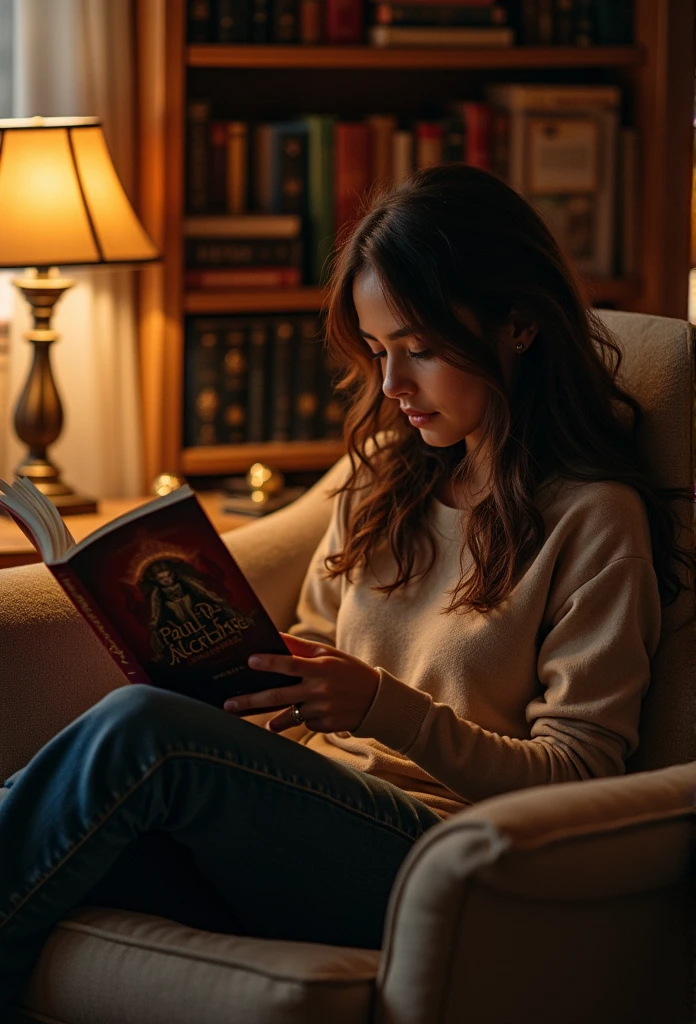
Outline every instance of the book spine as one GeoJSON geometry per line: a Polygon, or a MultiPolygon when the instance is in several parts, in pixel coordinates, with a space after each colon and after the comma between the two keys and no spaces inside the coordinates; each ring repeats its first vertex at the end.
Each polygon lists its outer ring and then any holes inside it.
{"type": "Polygon", "coordinates": [[[416,156],[416,169],[422,169],[442,163],[444,151],[444,129],[441,124],[433,122],[420,122],[415,124],[416,156]]]}
{"type": "Polygon", "coordinates": [[[302,268],[302,246],[300,240],[274,239],[226,239],[212,238],[210,239],[184,239],[185,267],[193,269],[215,268],[256,267],[266,268],[273,267],[286,268],[291,267],[302,268]]]}
{"type": "Polygon", "coordinates": [[[364,10],[364,0],[326,0],[326,42],[331,45],[358,44],[363,42],[365,17],[364,10]]]}
{"type": "Polygon", "coordinates": [[[595,0],[594,13],[596,36],[597,43],[604,45],[629,45],[633,40],[633,0],[595,0]]]}
{"type": "Polygon", "coordinates": [[[520,41],[522,45],[538,45],[539,41],[538,28],[538,0],[521,0],[520,4],[519,21],[519,31],[520,41]]]}
{"type": "Polygon", "coordinates": [[[452,47],[461,46],[484,47],[511,47],[514,43],[514,30],[509,27],[482,28],[434,27],[422,26],[418,27],[386,26],[371,26],[368,30],[368,41],[370,45],[379,48],[410,46],[429,46],[452,47]]]}
{"type": "Polygon", "coordinates": [[[208,101],[191,101],[187,108],[187,129],[188,139],[186,165],[186,210],[191,213],[205,213],[209,206],[209,135],[210,105],[208,101]]]}
{"type": "Polygon", "coordinates": [[[150,678],[132,653],[127,647],[104,616],[72,568],[67,563],[58,565],[47,565],[50,571],[80,614],[91,628],[108,653],[130,682],[152,684],[150,678]]]}
{"type": "Polygon", "coordinates": [[[592,46],[595,41],[594,0],[576,0],[576,14],[573,43],[577,46],[592,46]]]}
{"type": "Polygon", "coordinates": [[[271,0],[271,42],[278,44],[292,44],[299,42],[299,0],[271,0]]]}
{"type": "Polygon", "coordinates": [[[543,46],[548,46],[553,44],[554,38],[554,0],[537,0],[537,44],[543,46]]]}
{"type": "Polygon", "coordinates": [[[620,131],[620,187],[618,191],[620,197],[619,225],[620,265],[622,275],[626,277],[637,276],[639,269],[639,170],[640,166],[639,149],[639,138],[637,130],[632,127],[623,127],[620,131]]]}
{"type": "Polygon", "coordinates": [[[291,435],[294,440],[313,440],[317,434],[317,415],[319,406],[318,379],[322,353],[322,343],[319,335],[317,317],[313,316],[301,316],[299,330],[298,354],[295,364],[295,376],[292,389],[293,397],[293,405],[291,435]]]}
{"type": "Polygon", "coordinates": [[[214,238],[243,239],[291,239],[301,237],[302,221],[299,216],[287,214],[279,215],[253,212],[247,214],[215,216],[199,216],[185,218],[183,224],[184,237],[206,239],[214,238]]]}
{"type": "Polygon", "coordinates": [[[244,122],[233,121],[227,123],[226,140],[226,208],[229,214],[241,214],[246,212],[248,207],[248,172],[249,150],[248,125],[244,122]]]}
{"type": "Polygon", "coordinates": [[[184,443],[188,446],[220,444],[219,415],[221,403],[220,392],[220,354],[219,321],[200,318],[193,318],[187,322],[185,336],[184,417],[184,443]]]}
{"type": "Polygon", "coordinates": [[[272,137],[271,152],[271,211],[280,214],[288,214],[307,215],[307,134],[306,125],[298,122],[279,123],[275,127],[272,137]]]}
{"type": "Polygon", "coordinates": [[[211,0],[188,0],[187,7],[187,30],[186,35],[188,43],[206,43],[211,41],[212,35],[212,17],[211,0]]]}
{"type": "Polygon", "coordinates": [[[334,243],[334,134],[335,118],[328,116],[310,116],[304,119],[307,126],[307,180],[309,244],[307,250],[308,267],[307,272],[309,281],[315,285],[325,284],[328,278],[328,263],[334,243]]]}
{"type": "Polygon", "coordinates": [[[273,441],[288,441],[291,435],[291,381],[296,325],[294,318],[285,317],[272,320],[272,330],[270,396],[271,401],[269,431],[269,439],[273,441]]]}
{"type": "Polygon", "coordinates": [[[465,160],[468,165],[485,170],[491,170],[491,134],[492,108],[489,103],[481,101],[465,101],[462,105],[465,127],[465,160]]]}
{"type": "Polygon", "coordinates": [[[299,0],[299,42],[304,45],[318,45],[325,41],[325,0],[299,0]]]}
{"type": "Polygon", "coordinates": [[[231,321],[230,325],[223,333],[223,402],[222,417],[223,443],[234,444],[243,443],[246,439],[246,404],[248,373],[248,329],[245,320],[231,321]]]}
{"type": "Polygon", "coordinates": [[[460,113],[454,111],[443,119],[443,162],[464,162],[466,153],[466,128],[464,120],[460,113]]]}
{"type": "Polygon", "coordinates": [[[412,130],[398,129],[394,131],[392,157],[392,170],[394,183],[400,182],[410,174],[414,166],[414,138],[412,130]]]}
{"type": "Polygon", "coordinates": [[[334,140],[335,162],[334,194],[336,226],[337,234],[349,228],[357,219],[362,208],[363,198],[371,183],[372,158],[371,147],[371,133],[369,125],[362,123],[337,122],[335,126],[334,140]]]}
{"type": "Polygon", "coordinates": [[[227,127],[224,121],[214,121],[210,123],[209,146],[209,207],[211,211],[222,212],[226,209],[227,177],[227,162],[226,158],[227,136],[227,127]]]}
{"type": "Polygon", "coordinates": [[[253,136],[253,202],[257,211],[270,214],[272,206],[271,199],[272,177],[272,152],[275,127],[272,123],[262,123],[255,126],[253,136]]]}
{"type": "Polygon", "coordinates": [[[215,38],[216,42],[224,44],[244,43],[249,42],[250,36],[250,10],[247,0],[216,0],[215,38]]]}
{"type": "Polygon", "coordinates": [[[263,45],[270,42],[271,36],[270,0],[251,0],[252,4],[251,11],[251,43],[263,45]]]}
{"type": "Polygon", "coordinates": [[[249,334],[248,361],[247,424],[246,441],[251,442],[262,442],[267,439],[266,408],[266,388],[269,345],[269,320],[258,319],[251,322],[249,334]]]}
{"type": "Polygon", "coordinates": [[[473,27],[489,27],[507,24],[508,14],[506,8],[499,6],[484,8],[473,8],[461,5],[436,3],[410,2],[391,2],[391,0],[380,0],[369,5],[368,15],[369,25],[394,25],[415,26],[419,25],[473,27]]]}
{"type": "Polygon", "coordinates": [[[185,275],[185,286],[190,289],[211,290],[229,288],[296,288],[302,285],[301,269],[293,267],[250,267],[239,268],[200,270],[186,270],[185,275]]]}
{"type": "Polygon", "coordinates": [[[323,359],[321,363],[319,382],[319,398],[318,431],[319,439],[328,440],[338,440],[343,439],[344,409],[334,390],[333,374],[323,359]]]}
{"type": "Polygon", "coordinates": [[[372,136],[372,180],[377,188],[386,188],[391,184],[393,176],[393,139],[397,124],[396,117],[388,115],[371,115],[365,119],[370,128],[372,136]]]}
{"type": "Polygon", "coordinates": [[[575,21],[575,4],[574,0],[555,0],[554,15],[553,40],[556,45],[569,46],[573,44],[573,37],[575,21]]]}

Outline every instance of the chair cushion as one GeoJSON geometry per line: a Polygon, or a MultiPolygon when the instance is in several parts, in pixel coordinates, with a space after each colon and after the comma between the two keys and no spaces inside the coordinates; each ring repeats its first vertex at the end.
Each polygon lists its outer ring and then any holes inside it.
{"type": "Polygon", "coordinates": [[[380,956],[378,951],[304,943],[273,941],[198,931],[159,917],[97,907],[82,907],[63,920],[50,935],[22,999],[21,1021],[50,1021],[59,1024],[189,1024],[228,1024],[231,1020],[253,1024],[357,1024],[370,1021],[374,984],[380,956]]]}

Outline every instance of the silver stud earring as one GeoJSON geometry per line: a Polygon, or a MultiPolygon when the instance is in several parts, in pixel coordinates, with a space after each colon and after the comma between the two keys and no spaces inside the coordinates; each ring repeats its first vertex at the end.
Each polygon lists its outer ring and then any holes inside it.
{"type": "Polygon", "coordinates": [[[521,341],[516,344],[516,350],[519,354],[520,353],[525,350],[524,349],[524,345],[521,341]]]}

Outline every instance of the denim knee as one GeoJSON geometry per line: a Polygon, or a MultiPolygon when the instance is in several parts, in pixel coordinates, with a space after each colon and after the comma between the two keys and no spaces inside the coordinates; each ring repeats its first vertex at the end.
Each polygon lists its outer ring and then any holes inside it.
{"type": "Polygon", "coordinates": [[[86,716],[97,729],[105,728],[126,729],[130,726],[141,728],[149,726],[165,726],[169,722],[182,720],[190,706],[189,699],[168,690],[145,684],[129,684],[112,691],[104,697],[87,712],[86,716]]]}

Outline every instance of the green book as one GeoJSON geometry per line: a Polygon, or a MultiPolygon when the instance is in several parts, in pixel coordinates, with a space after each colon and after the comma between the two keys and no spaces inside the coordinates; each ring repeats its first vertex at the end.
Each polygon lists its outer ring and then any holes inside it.
{"type": "Polygon", "coordinates": [[[301,119],[307,124],[308,142],[308,210],[309,216],[307,273],[311,284],[322,285],[326,283],[328,272],[327,260],[333,249],[335,229],[334,206],[334,166],[333,149],[334,127],[336,120],[335,116],[306,115],[301,119]]]}

